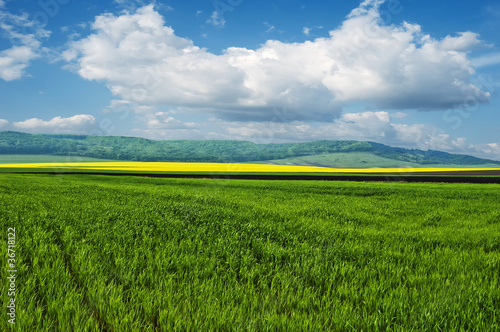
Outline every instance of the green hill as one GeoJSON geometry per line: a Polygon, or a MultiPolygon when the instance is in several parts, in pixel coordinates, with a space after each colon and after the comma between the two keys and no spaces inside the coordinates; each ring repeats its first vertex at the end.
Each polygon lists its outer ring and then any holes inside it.
{"type": "Polygon", "coordinates": [[[201,162],[277,162],[302,164],[321,164],[326,166],[349,167],[389,167],[443,164],[441,165],[500,165],[500,161],[494,161],[466,155],[460,155],[431,150],[425,151],[413,149],[396,148],[374,142],[356,141],[319,141],[300,143],[260,144],[244,141],[215,140],[205,141],[178,140],[170,141],[158,141],[132,137],[31,134],[7,131],[0,133],[0,155],[43,155],[81,157],[113,160],[140,161],[201,162]]]}
{"type": "MultiPolygon", "coordinates": [[[[419,168],[432,166],[433,167],[477,167],[478,164],[421,164],[414,162],[403,161],[377,156],[370,152],[352,152],[346,153],[341,152],[337,153],[331,153],[289,158],[266,161],[258,161],[254,163],[268,163],[282,165],[305,165],[329,167],[348,168],[364,168],[381,167],[385,168],[402,167],[408,167],[419,168]]],[[[494,163],[482,164],[478,165],[485,168],[491,168],[500,167],[500,165],[494,163]]]]}
{"type": "Polygon", "coordinates": [[[268,161],[260,161],[256,163],[269,163],[283,165],[291,164],[292,165],[308,165],[332,167],[347,168],[392,167],[420,167],[420,164],[401,161],[377,156],[370,152],[340,152],[336,153],[329,153],[281,159],[277,159],[268,161]]]}

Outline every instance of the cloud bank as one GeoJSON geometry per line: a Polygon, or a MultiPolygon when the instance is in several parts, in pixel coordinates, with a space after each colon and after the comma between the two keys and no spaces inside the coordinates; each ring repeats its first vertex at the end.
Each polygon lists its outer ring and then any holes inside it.
{"type": "Polygon", "coordinates": [[[120,15],[104,14],[95,18],[92,34],[73,43],[63,55],[84,79],[104,82],[115,95],[124,100],[138,105],[180,107],[211,113],[224,120],[247,121],[268,121],[274,119],[273,110],[286,108],[290,116],[286,121],[330,121],[340,116],[344,105],[355,103],[366,103],[374,107],[390,109],[444,109],[455,108],[471,100],[486,102],[490,95],[470,82],[474,71],[467,53],[482,43],[476,33],[464,32],[438,40],[422,32],[422,28],[417,24],[385,25],[381,19],[378,6],[384,1],[366,0],[348,16],[338,28],[330,31],[328,38],[319,38],[301,43],[286,43],[271,39],[257,49],[229,47],[219,56],[193,44],[191,40],[177,36],[172,28],[167,26],[162,16],[151,5],[120,15]]]}

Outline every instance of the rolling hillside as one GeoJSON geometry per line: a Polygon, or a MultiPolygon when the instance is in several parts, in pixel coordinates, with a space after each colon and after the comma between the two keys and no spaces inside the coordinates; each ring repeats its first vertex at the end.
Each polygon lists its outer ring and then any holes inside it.
{"type": "Polygon", "coordinates": [[[338,153],[330,153],[306,156],[272,160],[268,161],[258,161],[255,163],[268,163],[280,165],[305,165],[342,168],[367,168],[380,167],[385,168],[404,167],[419,168],[432,166],[434,168],[445,167],[443,168],[456,167],[486,167],[493,168],[500,167],[500,165],[494,162],[482,164],[446,164],[442,163],[430,164],[421,164],[414,162],[404,161],[378,156],[370,152],[354,152],[344,153],[340,152],[338,153]]]}
{"type": "Polygon", "coordinates": [[[421,165],[479,165],[500,166],[500,161],[487,160],[466,155],[460,155],[430,150],[426,151],[391,147],[383,144],[363,141],[319,141],[300,143],[260,144],[244,141],[191,141],[187,140],[159,141],[130,137],[28,134],[16,132],[0,132],[0,155],[7,159],[7,155],[36,155],[81,157],[114,160],[141,161],[198,162],[260,162],[286,164],[307,164],[337,167],[417,167],[421,165]]]}

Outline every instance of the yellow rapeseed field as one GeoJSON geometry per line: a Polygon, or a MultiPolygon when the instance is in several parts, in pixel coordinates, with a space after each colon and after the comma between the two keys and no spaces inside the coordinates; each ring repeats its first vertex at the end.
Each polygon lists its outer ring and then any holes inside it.
{"type": "Polygon", "coordinates": [[[79,170],[116,171],[147,172],[200,172],[215,173],[219,172],[224,173],[415,173],[438,172],[463,171],[479,171],[496,170],[492,168],[335,168],[311,166],[278,165],[264,164],[211,163],[187,163],[165,162],[91,162],[87,163],[40,163],[18,164],[10,164],[0,165],[0,168],[22,168],[26,169],[79,170]]]}

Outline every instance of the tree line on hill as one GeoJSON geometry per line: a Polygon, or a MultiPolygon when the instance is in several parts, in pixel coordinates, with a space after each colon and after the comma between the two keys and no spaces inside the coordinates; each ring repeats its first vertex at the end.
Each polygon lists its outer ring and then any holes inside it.
{"type": "Polygon", "coordinates": [[[299,143],[259,144],[246,141],[222,140],[195,141],[191,140],[181,140],[159,141],[133,137],[32,134],[8,131],[0,132],[0,154],[35,154],[88,157],[104,159],[131,161],[207,162],[239,162],[262,161],[341,152],[369,152],[378,156],[396,160],[422,164],[437,164],[478,165],[488,163],[496,163],[500,165],[500,161],[494,161],[466,155],[451,154],[432,150],[427,151],[392,147],[378,143],[362,141],[319,141],[299,143]]]}

